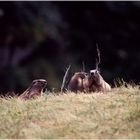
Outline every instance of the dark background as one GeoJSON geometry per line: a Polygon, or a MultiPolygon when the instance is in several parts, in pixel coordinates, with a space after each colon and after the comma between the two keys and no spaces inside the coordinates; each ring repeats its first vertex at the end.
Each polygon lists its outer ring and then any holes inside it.
{"type": "Polygon", "coordinates": [[[65,1],[57,2],[20,2],[17,1],[13,2],[0,2],[0,92],[5,93],[9,91],[14,91],[17,93],[21,93],[31,82],[34,79],[43,78],[48,80],[48,89],[53,90],[60,90],[60,88],[65,71],[69,64],[72,64],[72,73],[76,71],[82,71],[82,62],[85,62],[86,71],[95,68],[96,58],[97,58],[96,43],[98,44],[101,54],[101,62],[100,66],[102,77],[112,85],[115,78],[122,78],[128,82],[132,80],[137,83],[139,83],[140,75],[139,73],[140,65],[140,2],[96,2],[92,1],[88,2],[84,1],[78,2],[75,1],[71,2],[63,2],[65,1]]]}

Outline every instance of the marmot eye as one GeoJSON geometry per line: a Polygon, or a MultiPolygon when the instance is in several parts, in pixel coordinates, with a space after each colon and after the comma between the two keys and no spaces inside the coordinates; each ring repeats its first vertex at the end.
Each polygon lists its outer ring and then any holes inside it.
{"type": "Polygon", "coordinates": [[[31,84],[36,84],[38,82],[35,81],[31,84]]]}
{"type": "Polygon", "coordinates": [[[85,72],[85,76],[88,76],[87,72],[86,74],[85,72]]]}
{"type": "Polygon", "coordinates": [[[92,73],[90,73],[91,76],[95,76],[94,75],[93,71],[92,73]]]}

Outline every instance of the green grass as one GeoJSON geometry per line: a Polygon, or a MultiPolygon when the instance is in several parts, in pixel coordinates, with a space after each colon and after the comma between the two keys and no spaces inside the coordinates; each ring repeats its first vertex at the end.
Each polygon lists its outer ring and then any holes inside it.
{"type": "Polygon", "coordinates": [[[82,138],[135,138],[140,139],[140,91],[139,86],[132,87],[128,85],[128,89],[122,86],[119,88],[115,88],[110,92],[105,94],[97,93],[88,94],[80,93],[79,94],[69,93],[61,95],[61,94],[56,96],[52,95],[44,96],[40,98],[32,100],[25,101],[15,98],[8,99],[0,98],[0,138],[47,138],[55,139],[60,138],[71,138],[69,139],[77,138],[75,139],[82,138]]]}

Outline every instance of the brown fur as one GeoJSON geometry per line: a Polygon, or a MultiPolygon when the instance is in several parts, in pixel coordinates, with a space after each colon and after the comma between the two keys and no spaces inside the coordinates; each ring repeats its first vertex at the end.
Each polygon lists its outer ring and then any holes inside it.
{"type": "Polygon", "coordinates": [[[83,81],[83,84],[85,91],[90,92],[91,91],[96,92],[94,91],[99,92],[106,92],[111,90],[111,86],[106,82],[105,81],[101,75],[100,75],[99,71],[95,70],[91,70],[90,72],[90,76],[89,74],[83,81]]]}
{"type": "Polygon", "coordinates": [[[38,80],[33,80],[31,84],[19,97],[21,99],[26,99],[24,100],[29,99],[33,98],[37,96],[41,96],[44,90],[46,89],[47,81],[43,79],[36,79],[38,80]]]}
{"type": "Polygon", "coordinates": [[[83,79],[83,84],[84,92],[95,92],[97,89],[96,81],[95,83],[92,78],[89,74],[83,79]]]}
{"type": "Polygon", "coordinates": [[[76,72],[72,77],[68,85],[68,90],[69,90],[73,92],[77,92],[78,91],[83,92],[84,90],[83,84],[83,80],[86,76],[86,73],[84,72],[76,72]]]}

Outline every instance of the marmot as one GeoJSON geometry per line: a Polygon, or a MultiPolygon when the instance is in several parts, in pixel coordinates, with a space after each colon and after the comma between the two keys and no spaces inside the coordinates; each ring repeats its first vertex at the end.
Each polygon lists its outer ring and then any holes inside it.
{"type": "Polygon", "coordinates": [[[85,90],[85,91],[90,92],[91,91],[95,92],[95,91],[99,92],[103,92],[110,91],[111,90],[111,86],[106,82],[105,81],[101,75],[100,75],[99,71],[95,69],[96,70],[90,70],[90,74],[86,77],[85,78],[83,81],[83,86],[85,90]]]}
{"type": "Polygon", "coordinates": [[[83,72],[76,72],[72,77],[68,85],[68,90],[72,91],[73,92],[77,92],[78,91],[83,92],[84,90],[83,83],[83,79],[86,77],[87,73],[83,72]]]}
{"type": "Polygon", "coordinates": [[[37,96],[41,96],[44,91],[45,93],[47,82],[47,81],[43,79],[35,79],[37,80],[33,80],[31,84],[19,97],[19,98],[27,100],[25,99],[28,99],[33,98],[37,96]]]}

